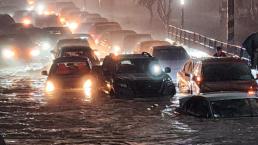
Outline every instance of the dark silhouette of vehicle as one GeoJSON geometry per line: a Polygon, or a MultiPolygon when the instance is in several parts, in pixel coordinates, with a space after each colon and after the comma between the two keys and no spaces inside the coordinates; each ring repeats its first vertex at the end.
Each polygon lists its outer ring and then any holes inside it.
{"type": "Polygon", "coordinates": [[[103,62],[102,68],[104,76],[103,81],[104,79],[104,86],[103,90],[107,93],[116,97],[152,97],[165,96],[169,96],[173,97],[176,92],[175,87],[173,83],[171,78],[165,73],[170,73],[170,68],[166,68],[163,72],[159,64],[158,60],[154,57],[147,53],[143,53],[139,54],[117,55],[118,56],[112,55],[106,56],[103,62]]]}
{"type": "Polygon", "coordinates": [[[169,66],[171,68],[171,72],[170,74],[171,78],[175,81],[177,80],[177,72],[179,72],[184,64],[190,57],[186,50],[181,46],[167,45],[163,45],[165,46],[156,46],[154,47],[152,52],[153,56],[159,59],[162,66],[163,67],[169,66]]]}

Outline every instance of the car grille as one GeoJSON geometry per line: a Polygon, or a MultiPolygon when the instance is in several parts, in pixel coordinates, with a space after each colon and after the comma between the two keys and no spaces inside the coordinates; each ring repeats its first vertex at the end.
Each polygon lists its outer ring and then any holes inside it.
{"type": "Polygon", "coordinates": [[[153,95],[161,93],[160,92],[160,91],[162,83],[161,81],[148,81],[144,80],[146,81],[137,81],[134,83],[133,84],[134,86],[133,87],[136,94],[153,94],[153,95]]]}

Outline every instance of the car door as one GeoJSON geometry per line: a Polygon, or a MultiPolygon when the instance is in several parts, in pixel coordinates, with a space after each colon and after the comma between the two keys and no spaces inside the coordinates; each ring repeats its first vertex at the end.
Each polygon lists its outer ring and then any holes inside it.
{"type": "Polygon", "coordinates": [[[186,102],[185,108],[185,112],[189,115],[202,118],[208,118],[212,117],[210,108],[209,103],[205,98],[198,96],[194,96],[196,97],[193,97],[186,102]]]}
{"type": "Polygon", "coordinates": [[[189,92],[191,89],[191,77],[194,65],[194,62],[191,60],[189,60],[183,67],[182,71],[178,72],[177,76],[178,82],[179,91],[182,92],[189,92]]]}
{"type": "Polygon", "coordinates": [[[112,82],[114,74],[115,67],[116,65],[115,66],[115,61],[109,56],[108,56],[103,60],[102,71],[103,71],[102,82],[104,86],[105,91],[111,92],[110,91],[112,87],[112,82]]]}
{"type": "Polygon", "coordinates": [[[194,67],[192,71],[191,86],[191,91],[193,94],[197,94],[201,93],[201,84],[203,80],[202,77],[202,64],[201,62],[197,62],[194,67]]]}

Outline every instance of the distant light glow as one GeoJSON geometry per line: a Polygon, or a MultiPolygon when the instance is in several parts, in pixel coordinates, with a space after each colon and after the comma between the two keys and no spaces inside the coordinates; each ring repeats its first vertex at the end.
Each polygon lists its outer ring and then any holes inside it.
{"type": "Polygon", "coordinates": [[[3,50],[2,51],[2,57],[6,59],[10,59],[14,57],[15,56],[15,52],[10,49],[5,49],[3,50]]]}
{"type": "Polygon", "coordinates": [[[32,24],[31,20],[28,18],[24,18],[22,21],[22,23],[26,26],[30,25],[31,24],[32,24]]]}
{"type": "Polygon", "coordinates": [[[184,5],[185,4],[185,0],[180,0],[181,5],[184,5]]]}
{"type": "Polygon", "coordinates": [[[36,8],[37,13],[41,15],[42,14],[43,14],[45,7],[43,4],[39,4],[36,8]]]}
{"type": "Polygon", "coordinates": [[[36,49],[30,51],[30,55],[34,57],[38,56],[40,53],[40,51],[36,49]]]}
{"type": "Polygon", "coordinates": [[[117,45],[116,44],[113,48],[113,52],[115,55],[119,55],[117,54],[121,53],[121,47],[117,45]]]}
{"type": "Polygon", "coordinates": [[[77,22],[72,22],[68,23],[68,26],[71,31],[75,31],[78,27],[79,26],[77,22]]]}

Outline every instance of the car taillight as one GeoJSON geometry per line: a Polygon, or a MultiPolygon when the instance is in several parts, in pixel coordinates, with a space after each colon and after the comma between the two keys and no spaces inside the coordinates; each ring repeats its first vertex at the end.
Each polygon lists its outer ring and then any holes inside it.
{"type": "Polygon", "coordinates": [[[251,96],[257,95],[256,94],[256,89],[252,86],[250,87],[249,87],[248,91],[248,95],[251,96]]]}

